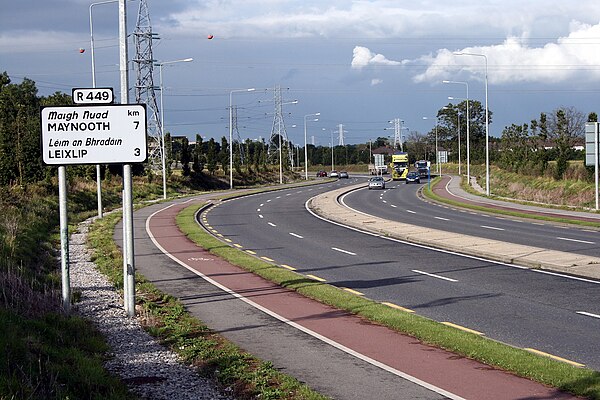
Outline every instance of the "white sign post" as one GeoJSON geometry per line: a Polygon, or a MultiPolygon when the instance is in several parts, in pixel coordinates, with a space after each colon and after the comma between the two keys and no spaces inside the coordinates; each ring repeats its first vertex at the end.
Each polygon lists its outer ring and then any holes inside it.
{"type": "Polygon", "coordinates": [[[63,307],[67,313],[70,308],[70,285],[66,183],[65,165],[124,163],[140,163],[145,161],[147,156],[146,110],[144,104],[122,105],[73,106],[44,107],[41,111],[41,136],[43,160],[47,165],[59,165],[59,201],[63,307]]]}

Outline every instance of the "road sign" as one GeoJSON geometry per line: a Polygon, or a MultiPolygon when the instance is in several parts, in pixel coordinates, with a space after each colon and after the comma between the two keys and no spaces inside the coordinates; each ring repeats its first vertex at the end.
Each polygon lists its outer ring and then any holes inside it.
{"type": "Polygon", "coordinates": [[[599,131],[597,122],[587,122],[585,126],[586,144],[586,166],[594,166],[596,163],[596,140],[599,131]]]}
{"type": "Polygon", "coordinates": [[[75,104],[112,104],[114,100],[114,94],[112,88],[72,88],[72,99],[75,104]]]}
{"type": "Polygon", "coordinates": [[[145,104],[128,104],[120,105],[72,106],[44,107],[41,111],[41,132],[43,160],[45,164],[54,165],[100,164],[117,163],[123,163],[127,164],[144,162],[147,156],[146,113],[145,104]]]}

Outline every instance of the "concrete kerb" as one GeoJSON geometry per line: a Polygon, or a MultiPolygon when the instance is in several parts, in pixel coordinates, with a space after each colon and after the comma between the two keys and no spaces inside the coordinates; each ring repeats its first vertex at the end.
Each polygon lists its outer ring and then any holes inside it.
{"type": "Polygon", "coordinates": [[[341,204],[339,198],[345,194],[365,187],[363,183],[339,189],[313,197],[308,203],[308,207],[319,216],[329,220],[371,233],[412,243],[468,255],[521,266],[564,273],[596,279],[600,279],[600,258],[580,255],[530,246],[520,245],[449,232],[397,222],[390,221],[350,209],[341,204]]]}

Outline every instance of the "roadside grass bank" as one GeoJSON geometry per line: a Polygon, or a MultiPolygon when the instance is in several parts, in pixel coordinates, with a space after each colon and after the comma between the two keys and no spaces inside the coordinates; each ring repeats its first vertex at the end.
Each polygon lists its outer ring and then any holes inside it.
{"type": "MultiPolygon", "coordinates": [[[[586,221],[558,217],[554,217],[546,215],[542,215],[526,213],[515,211],[492,208],[465,203],[436,195],[433,191],[433,188],[440,182],[441,178],[437,177],[431,181],[431,188],[427,185],[423,185],[422,192],[423,196],[437,202],[446,204],[460,208],[473,210],[491,214],[497,214],[519,218],[539,220],[564,224],[569,224],[589,227],[600,228],[600,223],[590,221],[586,221]]],[[[472,193],[476,193],[472,189],[464,188],[472,193]]],[[[523,204],[532,204],[524,201],[523,204]]]]}
{"type": "Polygon", "coordinates": [[[584,368],[580,368],[501,343],[488,338],[459,330],[411,313],[403,312],[363,297],[356,296],[336,287],[312,280],[300,274],[266,262],[229,246],[223,246],[223,243],[202,229],[195,221],[195,214],[204,206],[196,204],[182,210],[177,217],[177,223],[181,230],[193,241],[213,254],[273,282],[334,307],[353,313],[416,338],[423,342],[507,371],[574,394],[600,400],[600,373],[584,368]]]}
{"type": "MultiPolygon", "coordinates": [[[[238,348],[238,347],[212,331],[203,323],[188,313],[182,303],[172,296],[163,293],[139,274],[136,274],[136,301],[141,323],[147,331],[172,350],[180,355],[185,362],[196,367],[201,375],[214,379],[220,384],[224,392],[242,399],[258,398],[263,399],[307,400],[323,400],[328,399],[293,378],[277,371],[271,363],[262,361],[238,348]]],[[[94,222],[90,228],[88,240],[94,251],[92,258],[98,269],[108,277],[118,290],[123,290],[122,254],[112,238],[115,226],[121,217],[121,213],[115,213],[94,222]]]]}

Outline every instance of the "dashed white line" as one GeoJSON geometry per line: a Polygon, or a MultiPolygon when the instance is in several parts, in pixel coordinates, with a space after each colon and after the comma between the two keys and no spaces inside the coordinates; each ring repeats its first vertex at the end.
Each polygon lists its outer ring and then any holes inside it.
{"type": "Polygon", "coordinates": [[[479,226],[482,228],[494,230],[503,231],[506,229],[496,227],[481,225],[483,226],[479,226]]]}
{"type": "Polygon", "coordinates": [[[355,256],[357,254],[349,251],[334,247],[331,248],[331,249],[342,253],[355,256]]]}
{"type": "Polygon", "coordinates": [[[261,212],[261,208],[259,208],[255,211],[260,212],[261,212]]]}
{"type": "Polygon", "coordinates": [[[259,214],[259,216],[258,214],[259,218],[263,219],[265,217],[263,215],[259,214]]]}
{"type": "Polygon", "coordinates": [[[458,282],[458,280],[453,279],[430,273],[418,270],[412,270],[412,272],[413,272],[424,275],[452,282],[458,282]]]}
{"type": "Polygon", "coordinates": [[[303,239],[304,237],[300,235],[296,234],[292,232],[288,233],[292,236],[297,237],[295,238],[303,239]]]}
{"type": "Polygon", "coordinates": [[[397,208],[397,206],[392,204],[393,205],[389,205],[392,206],[390,207],[397,208]]]}
{"type": "Polygon", "coordinates": [[[277,225],[271,222],[268,222],[268,226],[269,225],[273,227],[277,227],[275,226],[277,225]]]}
{"type": "Polygon", "coordinates": [[[416,212],[411,210],[406,210],[406,212],[414,214],[416,214],[416,212]]]}
{"type": "Polygon", "coordinates": [[[588,241],[575,239],[568,238],[562,237],[558,237],[555,239],[561,240],[574,242],[588,244],[595,244],[595,242],[588,241]]]}
{"type": "Polygon", "coordinates": [[[437,216],[433,218],[444,221],[449,221],[449,219],[447,218],[439,217],[437,216]]]}

